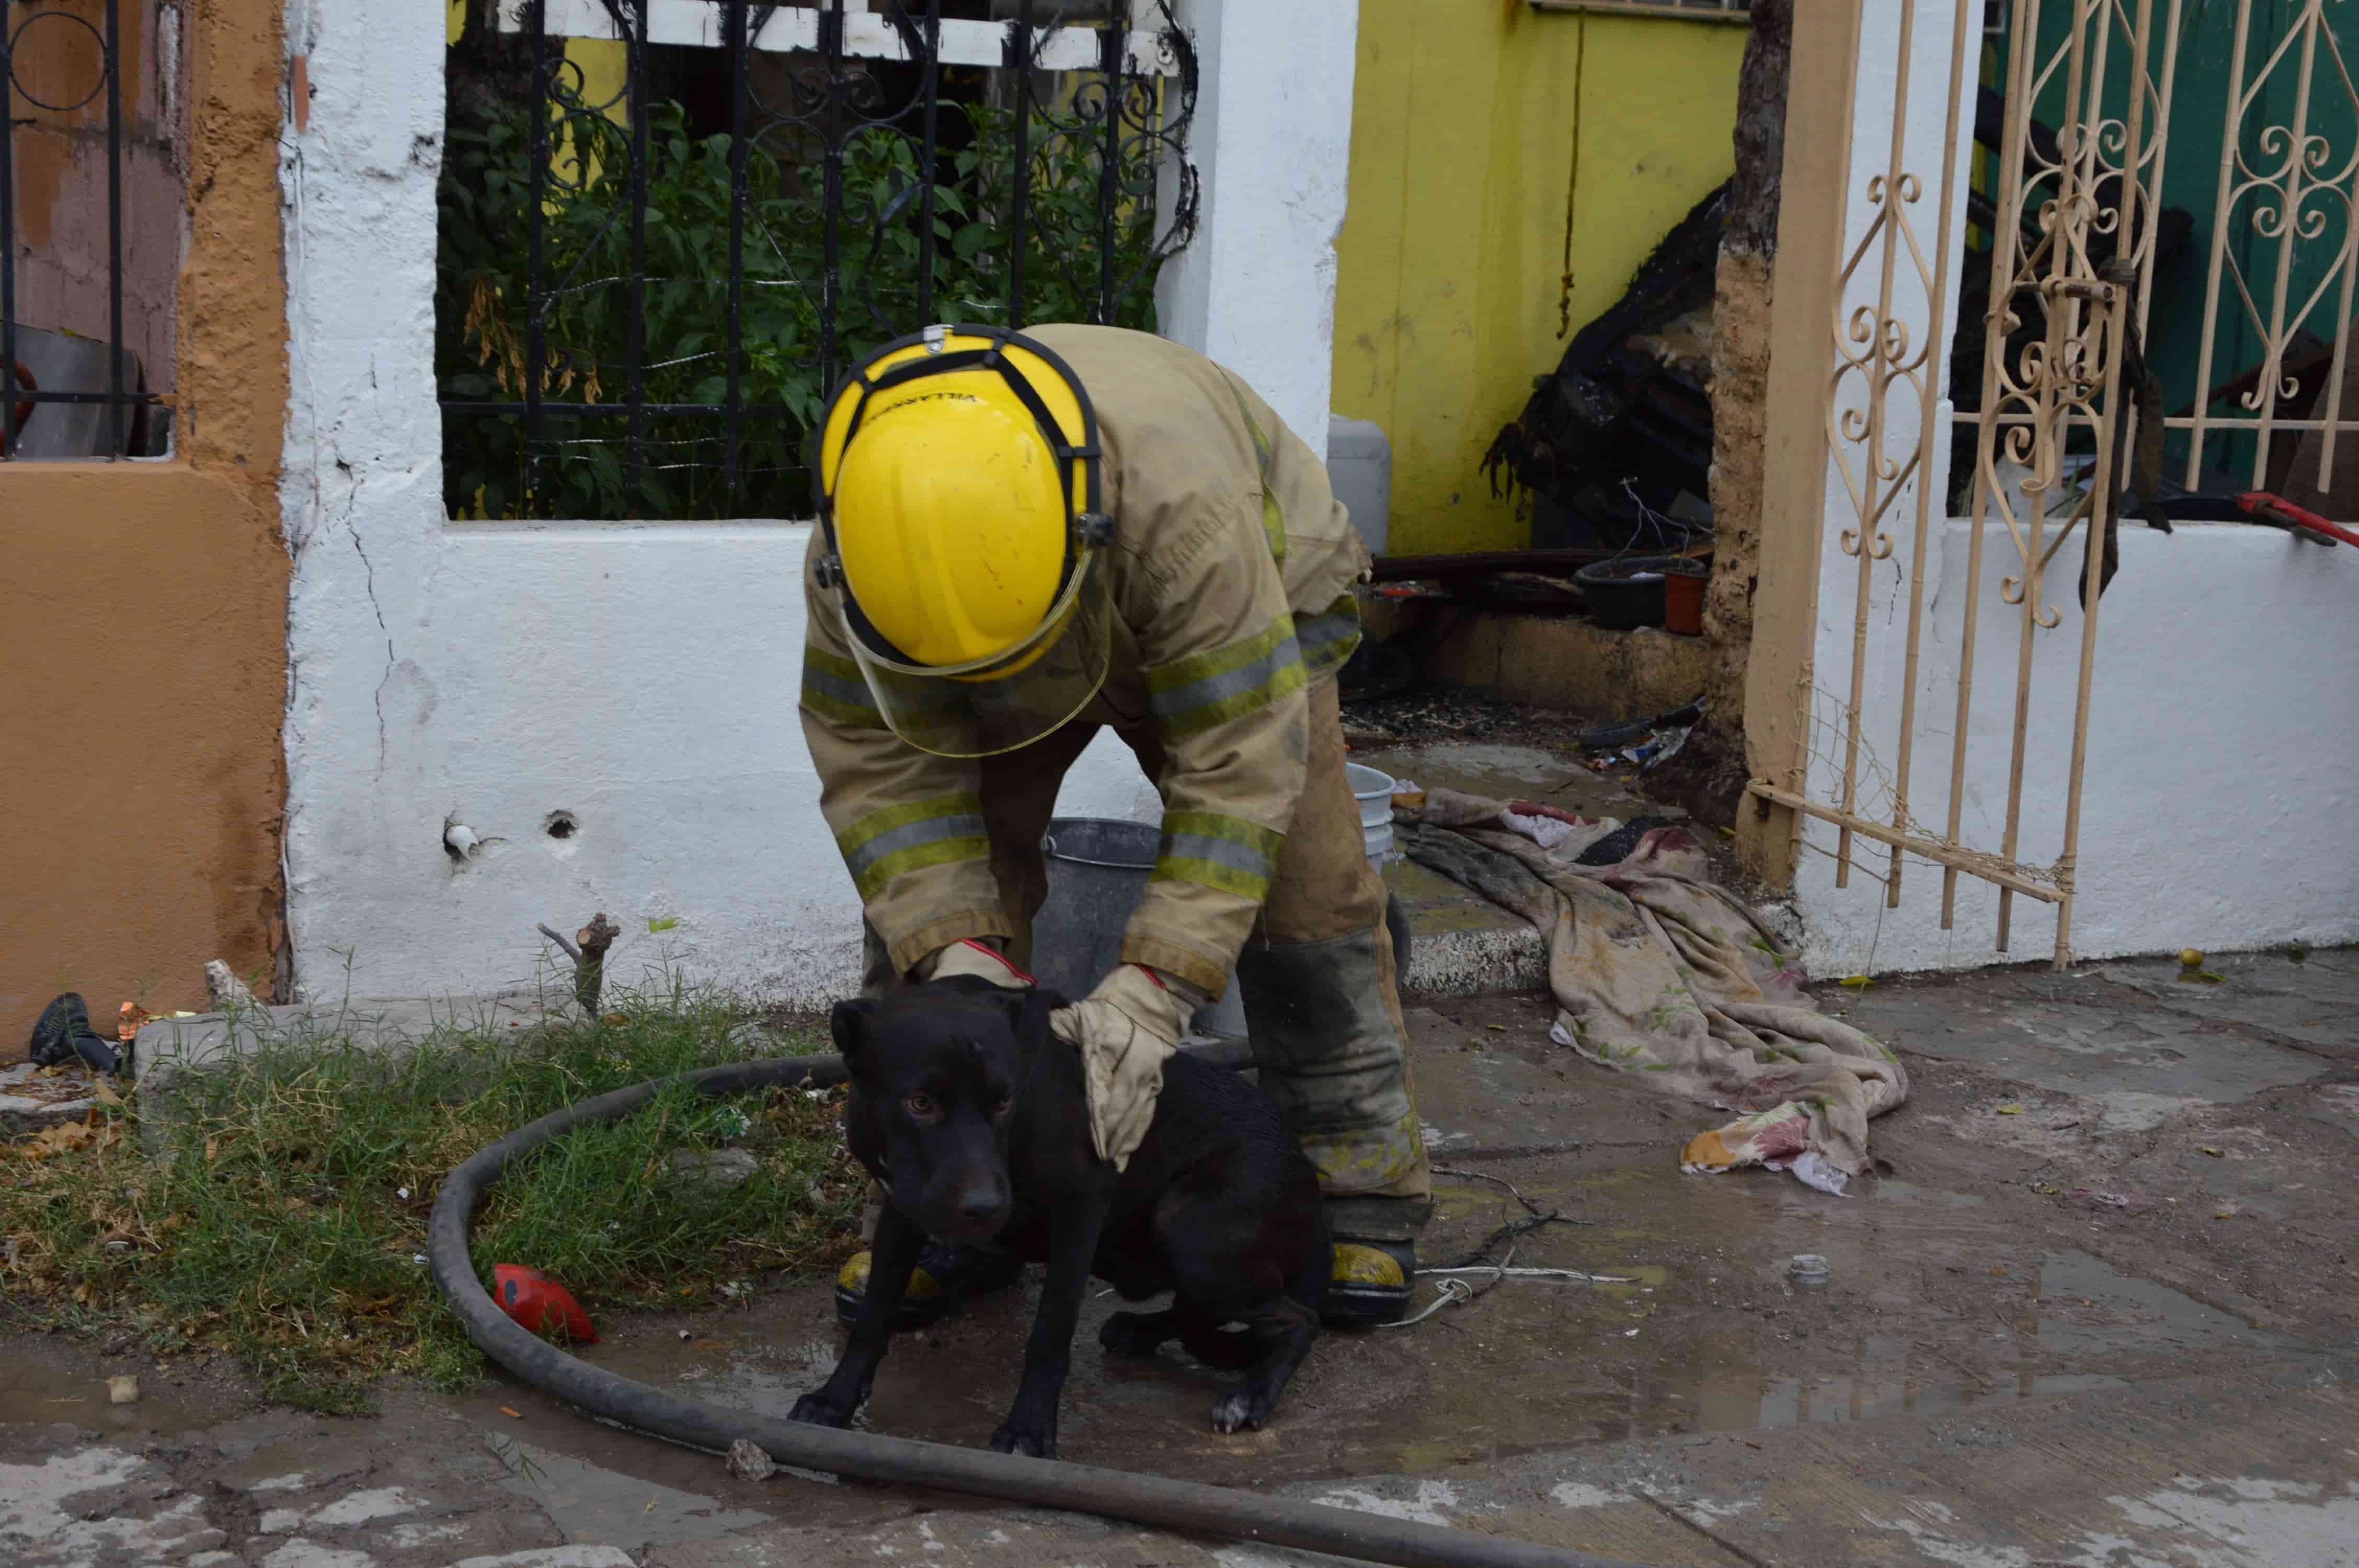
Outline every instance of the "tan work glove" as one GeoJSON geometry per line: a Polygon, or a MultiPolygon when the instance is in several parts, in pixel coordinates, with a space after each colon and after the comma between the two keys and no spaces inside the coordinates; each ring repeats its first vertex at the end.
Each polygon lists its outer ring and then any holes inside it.
{"type": "Polygon", "coordinates": [[[1152,1120],[1167,1059],[1178,1049],[1183,1031],[1207,999],[1186,983],[1141,966],[1125,964],[1110,972],[1089,997],[1050,1014],[1051,1032],[1080,1048],[1083,1061],[1093,1141],[1096,1153],[1120,1171],[1142,1141],[1152,1120]]]}
{"type": "Polygon", "coordinates": [[[940,949],[919,962],[913,972],[921,980],[936,980],[964,974],[984,979],[997,986],[1009,989],[1024,989],[1033,985],[1033,978],[1016,968],[1008,958],[984,942],[969,938],[940,949]]]}

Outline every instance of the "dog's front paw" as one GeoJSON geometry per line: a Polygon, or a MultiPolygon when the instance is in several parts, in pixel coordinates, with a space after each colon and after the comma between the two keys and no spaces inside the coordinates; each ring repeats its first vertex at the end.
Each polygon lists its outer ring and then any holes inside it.
{"type": "Polygon", "coordinates": [[[800,1397],[790,1409],[788,1420],[838,1429],[849,1426],[856,1409],[856,1403],[848,1405],[830,1396],[824,1389],[800,1397]]]}
{"type": "Polygon", "coordinates": [[[1223,1398],[1215,1403],[1212,1414],[1212,1423],[1216,1432],[1226,1433],[1261,1429],[1270,1413],[1268,1400],[1250,1392],[1239,1392],[1223,1398]]]}
{"type": "Polygon", "coordinates": [[[1012,1417],[1000,1426],[990,1440],[989,1446],[992,1451],[1049,1459],[1057,1458],[1056,1433],[1053,1422],[1042,1423],[1012,1417]]]}

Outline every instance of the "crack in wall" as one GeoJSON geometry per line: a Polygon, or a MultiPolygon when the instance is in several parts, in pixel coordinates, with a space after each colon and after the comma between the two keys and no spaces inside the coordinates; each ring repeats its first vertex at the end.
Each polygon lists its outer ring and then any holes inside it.
{"type": "Polygon", "coordinates": [[[365,590],[380,632],[385,633],[386,661],[384,672],[373,693],[377,731],[377,774],[381,778],[385,771],[386,759],[386,737],[383,694],[396,669],[397,656],[394,643],[376,593],[373,566],[352,518],[352,512],[356,506],[356,495],[353,506],[348,506],[345,525],[354,550],[364,565],[365,590]]]}

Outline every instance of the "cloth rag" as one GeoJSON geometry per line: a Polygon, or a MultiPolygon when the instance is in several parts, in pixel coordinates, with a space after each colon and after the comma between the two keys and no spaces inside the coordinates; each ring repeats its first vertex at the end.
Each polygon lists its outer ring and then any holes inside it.
{"type": "Polygon", "coordinates": [[[1660,1090],[1745,1114],[1686,1143],[1681,1169],[1706,1174],[1755,1164],[1788,1172],[1813,1187],[1837,1194],[1867,1165],[1867,1121],[1906,1101],[1909,1080],[1897,1055],[1857,1029],[1820,1013],[1803,989],[1798,960],[1738,898],[1712,881],[1701,841],[1677,824],[1646,831],[1625,856],[1609,864],[1581,864],[1582,852],[1622,827],[1614,818],[1582,818],[1540,803],[1500,801],[1446,789],[1428,789],[1421,803],[1396,802],[1397,834],[1408,856],[1528,920],[1544,936],[1550,989],[1560,1011],[1550,1035],[1594,1063],[1660,1090]]]}

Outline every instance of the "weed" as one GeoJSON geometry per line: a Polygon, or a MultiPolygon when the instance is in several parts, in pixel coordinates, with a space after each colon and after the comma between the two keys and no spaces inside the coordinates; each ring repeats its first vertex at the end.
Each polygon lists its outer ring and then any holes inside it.
{"type": "MultiPolygon", "coordinates": [[[[424,1260],[427,1223],[442,1176],[473,1151],[549,1111],[629,1084],[743,1058],[727,1036],[735,1012],[679,987],[610,999],[603,1019],[493,1033],[453,1024],[397,1053],[364,1050],[344,1034],[276,1034],[235,1065],[175,1075],[159,1105],[102,1104],[82,1140],[0,1146],[0,1273],[15,1316],[42,1327],[135,1329],[154,1351],[224,1350],[238,1356],[270,1396],[322,1411],[364,1410],[374,1380],[405,1375],[443,1389],[467,1386],[484,1365],[441,1302],[424,1260]]],[[[631,1119],[582,1129],[513,1165],[474,1217],[473,1259],[482,1278],[499,1261],[544,1269],[593,1309],[692,1305],[741,1296],[745,1274],[829,1267],[851,1249],[865,1182],[841,1145],[838,1095],[790,1089],[721,1099],[669,1089],[631,1119]],[[756,1170],[734,1187],[680,1176],[674,1157],[726,1147],[753,1153],[756,1170]]]]}

